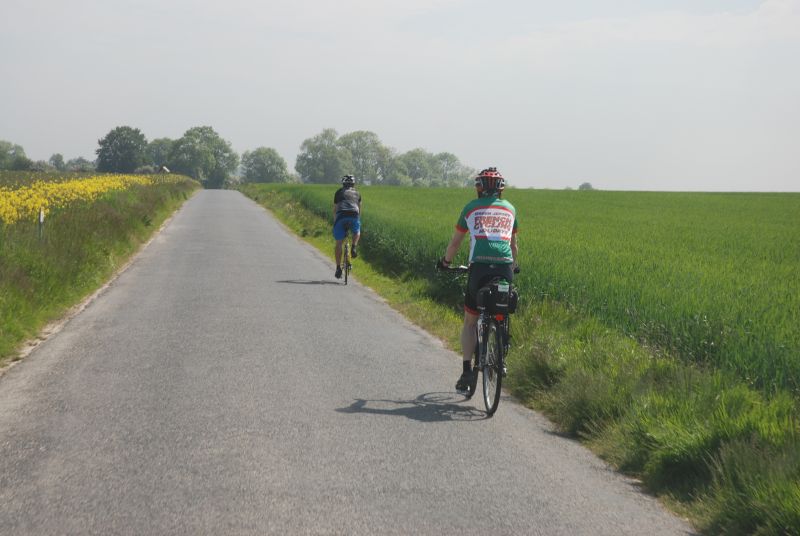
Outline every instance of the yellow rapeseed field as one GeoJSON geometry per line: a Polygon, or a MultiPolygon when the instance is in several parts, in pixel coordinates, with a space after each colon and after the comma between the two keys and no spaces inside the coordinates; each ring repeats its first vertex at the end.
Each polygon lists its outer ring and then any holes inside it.
{"type": "Polygon", "coordinates": [[[76,201],[93,201],[108,191],[126,189],[133,185],[149,185],[182,179],[176,176],[124,175],[104,175],[59,182],[36,181],[29,185],[16,188],[0,187],[0,223],[11,224],[21,221],[36,221],[42,209],[46,215],[53,209],[62,208],[76,201]]]}

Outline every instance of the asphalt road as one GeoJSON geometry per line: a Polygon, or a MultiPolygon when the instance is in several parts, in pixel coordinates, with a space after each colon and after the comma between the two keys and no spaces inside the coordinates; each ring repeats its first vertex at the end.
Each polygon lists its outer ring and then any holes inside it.
{"type": "Polygon", "coordinates": [[[235,191],[204,191],[193,197],[125,272],[65,328],[0,377],[0,534],[13,534],[536,534],[557,535],[688,534],[692,529],[576,443],[555,434],[547,420],[505,397],[496,416],[486,420],[479,400],[466,401],[452,390],[460,368],[459,357],[409,323],[361,285],[336,285],[331,262],[284,230],[267,212],[235,191]]]}

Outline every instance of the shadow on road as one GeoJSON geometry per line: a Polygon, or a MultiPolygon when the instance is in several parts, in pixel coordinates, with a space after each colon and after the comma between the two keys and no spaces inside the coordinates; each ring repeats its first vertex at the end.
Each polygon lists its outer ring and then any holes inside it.
{"type": "Polygon", "coordinates": [[[473,421],[487,419],[486,413],[473,407],[458,404],[466,401],[465,397],[451,393],[425,393],[412,400],[376,400],[356,399],[350,406],[336,409],[339,413],[363,413],[381,415],[399,416],[423,422],[464,421],[473,421]]]}
{"type": "Polygon", "coordinates": [[[310,285],[341,285],[342,283],[337,281],[325,280],[278,280],[277,283],[299,284],[310,285]]]}

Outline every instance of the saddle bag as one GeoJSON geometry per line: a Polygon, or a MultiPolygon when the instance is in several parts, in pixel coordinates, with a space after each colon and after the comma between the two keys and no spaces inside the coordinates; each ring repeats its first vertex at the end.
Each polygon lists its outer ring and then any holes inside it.
{"type": "Polygon", "coordinates": [[[518,299],[518,293],[507,281],[503,280],[490,282],[490,284],[481,288],[478,292],[476,301],[479,310],[484,310],[490,314],[510,314],[516,311],[518,299]]]}

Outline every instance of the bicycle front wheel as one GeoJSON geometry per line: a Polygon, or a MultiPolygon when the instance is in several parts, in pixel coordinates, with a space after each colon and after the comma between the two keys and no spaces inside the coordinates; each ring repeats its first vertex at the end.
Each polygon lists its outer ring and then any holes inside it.
{"type": "Polygon", "coordinates": [[[484,398],[487,414],[492,417],[499,405],[502,380],[503,352],[503,344],[502,337],[496,322],[491,321],[486,331],[485,341],[483,341],[484,347],[485,362],[482,370],[483,380],[483,390],[484,398]]]}

